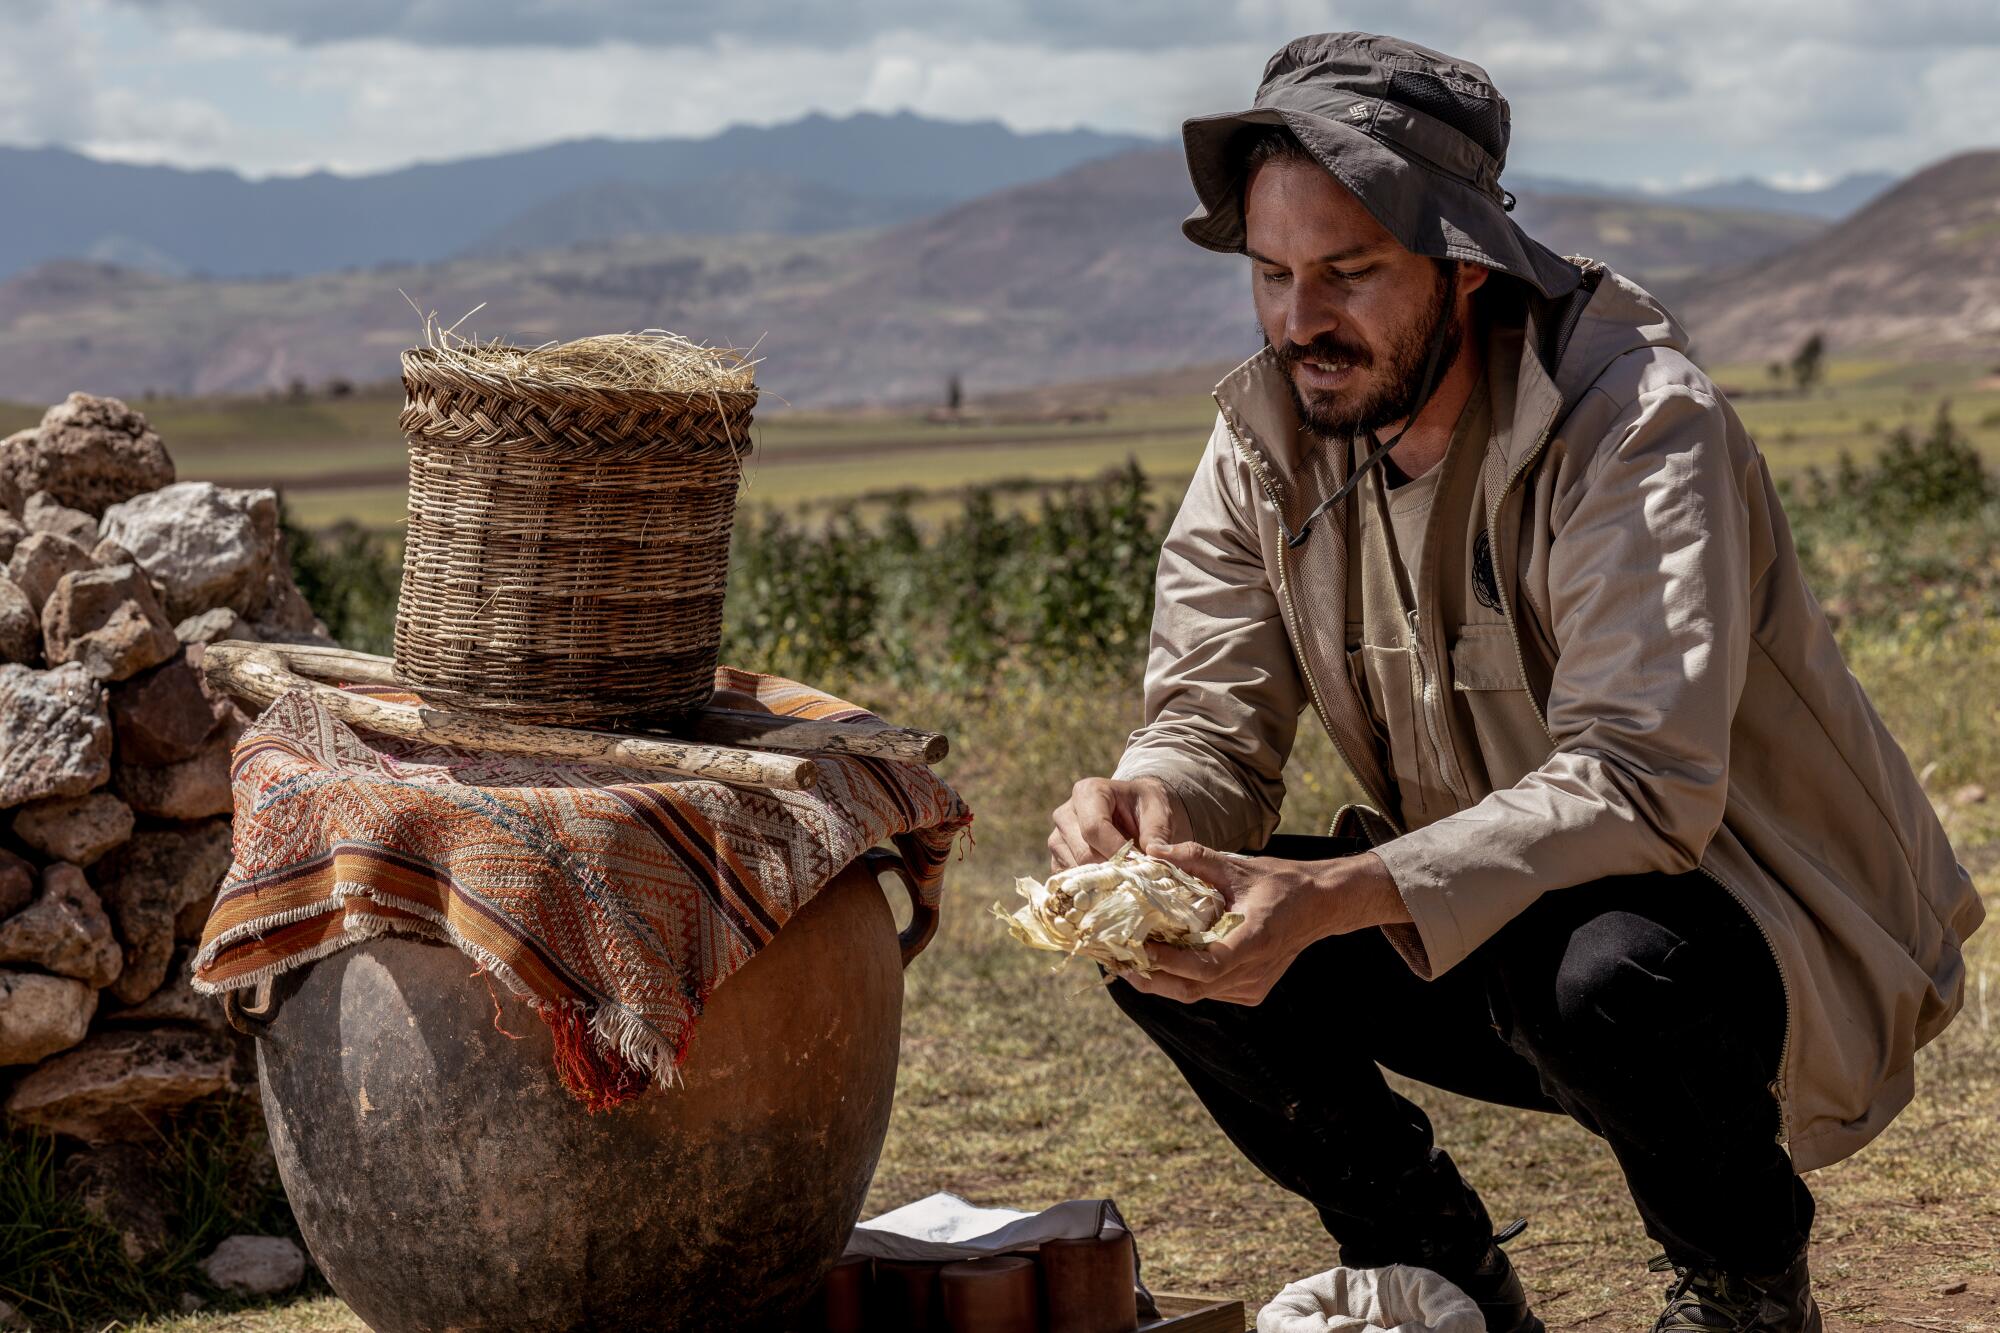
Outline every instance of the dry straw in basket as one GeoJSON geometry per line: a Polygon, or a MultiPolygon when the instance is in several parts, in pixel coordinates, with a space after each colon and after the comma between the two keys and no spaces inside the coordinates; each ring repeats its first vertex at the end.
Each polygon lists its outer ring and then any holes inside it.
{"type": "Polygon", "coordinates": [[[429,700],[488,710],[517,721],[578,725],[667,724],[704,704],[711,693],[736,496],[756,393],[750,356],[658,331],[600,336],[530,348],[458,337],[429,319],[424,344],[403,354],[404,428],[410,447],[410,514],[394,646],[398,674],[429,700]]]}

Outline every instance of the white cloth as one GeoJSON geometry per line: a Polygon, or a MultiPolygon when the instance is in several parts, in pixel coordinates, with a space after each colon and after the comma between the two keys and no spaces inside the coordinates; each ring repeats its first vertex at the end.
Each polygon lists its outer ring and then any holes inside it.
{"type": "Polygon", "coordinates": [[[1484,1333],[1487,1326],[1473,1299],[1443,1277],[1427,1269],[1399,1265],[1368,1269],[1336,1268],[1286,1286],[1257,1316],[1256,1333],[1450,1333],[1484,1333]]]}

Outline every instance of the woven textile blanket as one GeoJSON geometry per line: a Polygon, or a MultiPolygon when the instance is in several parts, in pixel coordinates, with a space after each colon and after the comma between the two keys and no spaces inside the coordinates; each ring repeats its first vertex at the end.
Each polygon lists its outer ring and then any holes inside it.
{"type": "MultiPolygon", "coordinates": [[[[210,994],[242,988],[385,932],[423,936],[455,945],[533,1006],[555,1033],[559,1071],[570,1091],[595,1110],[617,1104],[679,1069],[708,996],[842,869],[869,847],[892,840],[910,865],[925,900],[935,906],[950,848],[973,817],[954,791],[926,766],[846,755],[816,754],[822,780],[810,792],[765,791],[618,767],[480,753],[356,732],[301,690],[277,699],[233,749],[233,856],[196,956],[195,987],[210,994]]],[[[876,721],[867,711],[791,681],[722,667],[713,706],[819,720],[876,721]]],[[[345,687],[386,700],[421,703],[415,695],[381,687],[345,687]]]]}

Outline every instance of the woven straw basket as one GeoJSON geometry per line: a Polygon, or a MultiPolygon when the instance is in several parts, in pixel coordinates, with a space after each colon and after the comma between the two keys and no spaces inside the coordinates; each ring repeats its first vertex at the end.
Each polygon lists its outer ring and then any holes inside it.
{"type": "Polygon", "coordinates": [[[756,393],[746,367],[710,387],[691,390],[611,387],[525,372],[519,348],[465,345],[411,349],[402,358],[406,404],[400,421],[409,443],[409,520],[393,650],[398,675],[429,702],[481,710],[516,722],[666,726],[703,706],[712,695],[735,503],[756,393]]]}

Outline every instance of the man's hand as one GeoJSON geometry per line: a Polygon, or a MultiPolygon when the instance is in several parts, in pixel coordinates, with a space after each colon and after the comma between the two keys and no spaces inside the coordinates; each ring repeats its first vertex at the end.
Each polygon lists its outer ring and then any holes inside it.
{"type": "Polygon", "coordinates": [[[1159,779],[1146,777],[1124,781],[1089,777],[1075,783],[1069,800],[1052,813],[1053,830],[1048,840],[1052,871],[1108,859],[1128,840],[1142,844],[1175,842],[1190,837],[1191,831],[1177,801],[1159,779]]]}
{"type": "Polygon", "coordinates": [[[1193,843],[1141,847],[1220,889],[1230,910],[1245,918],[1225,939],[1201,949],[1150,942],[1146,948],[1156,971],[1146,976],[1122,969],[1116,974],[1138,990],[1185,1002],[1208,999],[1253,1006],[1262,1002],[1302,950],[1322,937],[1411,919],[1382,861],[1371,851],[1353,857],[1307,862],[1220,853],[1193,843]]]}

